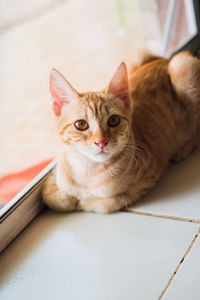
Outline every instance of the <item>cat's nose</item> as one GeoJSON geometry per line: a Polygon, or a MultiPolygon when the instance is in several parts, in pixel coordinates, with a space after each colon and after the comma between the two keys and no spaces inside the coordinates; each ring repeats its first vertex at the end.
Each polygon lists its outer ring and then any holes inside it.
{"type": "Polygon", "coordinates": [[[108,139],[104,138],[96,141],[95,140],[95,144],[103,150],[104,148],[108,143],[108,139]]]}

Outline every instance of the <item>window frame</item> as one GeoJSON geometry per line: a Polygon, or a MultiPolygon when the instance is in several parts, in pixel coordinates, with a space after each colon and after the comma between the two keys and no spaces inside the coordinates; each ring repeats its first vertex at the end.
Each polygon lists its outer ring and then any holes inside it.
{"type": "Polygon", "coordinates": [[[195,20],[197,31],[196,35],[195,35],[179,48],[172,53],[170,57],[174,56],[177,53],[185,50],[190,52],[194,55],[200,57],[200,0],[192,0],[193,6],[194,8],[195,20]]]}
{"type": "Polygon", "coordinates": [[[43,202],[41,200],[41,190],[42,184],[45,179],[52,170],[56,165],[57,161],[56,159],[49,164],[23,189],[10,201],[2,208],[0,210],[0,254],[4,250],[21,231],[40,213],[44,206],[43,202]]]}

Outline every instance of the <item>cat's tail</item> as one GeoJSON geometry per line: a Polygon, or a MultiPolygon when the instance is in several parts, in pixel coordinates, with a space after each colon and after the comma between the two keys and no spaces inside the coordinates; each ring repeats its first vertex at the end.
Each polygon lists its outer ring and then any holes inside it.
{"type": "Polygon", "coordinates": [[[200,106],[200,59],[197,58],[193,56],[188,52],[184,51],[177,54],[173,57],[169,63],[168,69],[170,75],[171,81],[178,95],[183,96],[185,96],[192,101],[199,104],[200,106]]]}

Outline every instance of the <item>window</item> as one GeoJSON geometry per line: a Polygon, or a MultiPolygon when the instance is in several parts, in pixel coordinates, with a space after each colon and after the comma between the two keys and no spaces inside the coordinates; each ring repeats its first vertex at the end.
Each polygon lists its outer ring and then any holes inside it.
{"type": "Polygon", "coordinates": [[[196,44],[196,47],[194,47],[194,43],[199,37],[198,33],[199,23],[199,2],[195,0],[195,1],[190,0],[190,1],[186,0],[182,1],[171,0],[169,1],[159,0],[161,11],[161,22],[163,30],[163,34],[162,47],[161,51],[163,55],[169,56],[174,52],[180,50],[181,48],[189,50],[195,54],[195,51],[199,49],[199,40],[196,44]],[[166,4],[168,8],[166,11],[166,4]],[[163,23],[162,20],[166,20],[163,23]]]}

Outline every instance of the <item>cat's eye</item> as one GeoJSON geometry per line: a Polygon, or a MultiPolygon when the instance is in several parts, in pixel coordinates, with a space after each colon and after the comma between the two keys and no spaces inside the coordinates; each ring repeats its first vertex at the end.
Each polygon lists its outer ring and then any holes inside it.
{"type": "Polygon", "coordinates": [[[84,120],[77,120],[74,124],[74,125],[76,128],[77,129],[81,131],[83,131],[89,128],[89,127],[88,123],[84,120]]]}
{"type": "Polygon", "coordinates": [[[120,123],[120,116],[116,115],[111,115],[113,116],[110,116],[107,122],[108,126],[111,127],[115,127],[119,125],[120,123]]]}

